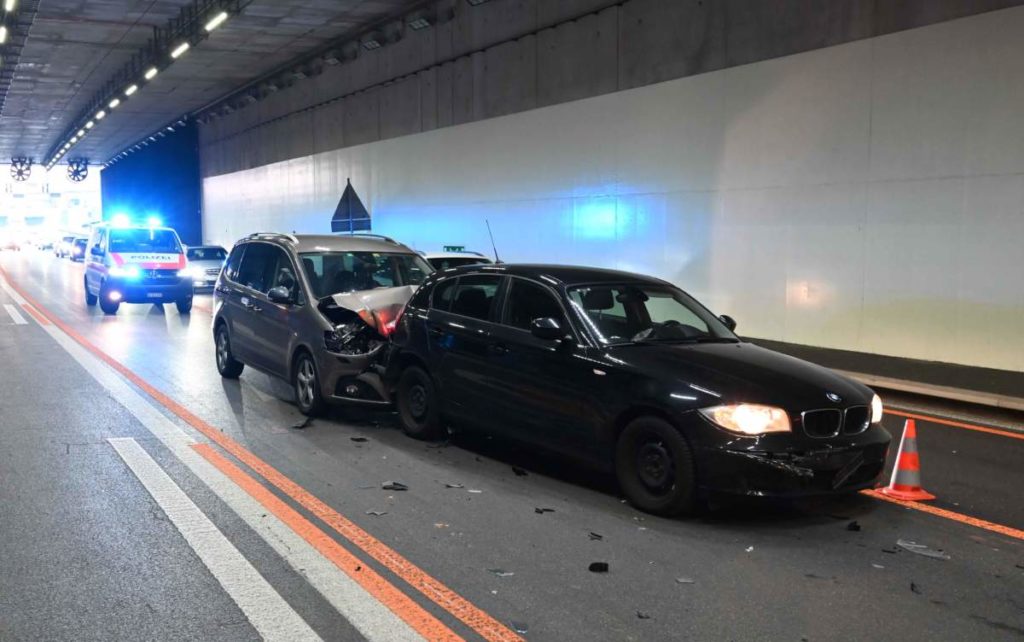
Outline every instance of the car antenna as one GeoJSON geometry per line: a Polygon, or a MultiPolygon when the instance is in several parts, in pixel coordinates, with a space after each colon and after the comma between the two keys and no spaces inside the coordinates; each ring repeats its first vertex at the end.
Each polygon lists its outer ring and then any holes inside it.
{"type": "Polygon", "coordinates": [[[495,257],[495,262],[500,264],[502,262],[499,257],[493,237],[493,234],[488,219],[485,219],[492,247],[495,257]]]}

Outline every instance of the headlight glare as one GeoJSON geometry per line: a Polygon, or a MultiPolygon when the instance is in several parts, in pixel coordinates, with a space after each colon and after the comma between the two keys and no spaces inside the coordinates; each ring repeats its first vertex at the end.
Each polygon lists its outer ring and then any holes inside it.
{"type": "Polygon", "coordinates": [[[130,279],[134,279],[140,277],[140,271],[138,267],[128,265],[130,266],[115,266],[110,268],[109,272],[110,276],[114,277],[130,279]]]}
{"type": "Polygon", "coordinates": [[[717,425],[732,432],[748,435],[756,435],[791,431],[789,417],[785,410],[777,407],[755,404],[740,403],[706,408],[699,411],[702,415],[717,425]]]}
{"type": "Polygon", "coordinates": [[[884,409],[882,401],[876,393],[871,400],[871,423],[877,423],[882,421],[884,409]]]}

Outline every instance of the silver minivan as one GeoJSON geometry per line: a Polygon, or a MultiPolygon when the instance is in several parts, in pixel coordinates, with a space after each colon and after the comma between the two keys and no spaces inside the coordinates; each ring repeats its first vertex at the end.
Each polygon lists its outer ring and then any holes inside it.
{"type": "Polygon", "coordinates": [[[241,240],[233,247],[214,288],[213,328],[218,372],[225,378],[237,378],[246,365],[291,382],[300,411],[310,416],[321,413],[328,402],[384,406],[390,401],[382,380],[389,336],[405,304],[433,268],[415,251],[387,237],[372,235],[301,235],[258,233],[241,240]]]}

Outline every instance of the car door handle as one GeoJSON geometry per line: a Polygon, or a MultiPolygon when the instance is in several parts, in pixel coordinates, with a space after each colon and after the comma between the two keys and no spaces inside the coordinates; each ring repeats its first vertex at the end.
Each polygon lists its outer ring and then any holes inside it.
{"type": "Polygon", "coordinates": [[[431,326],[428,328],[428,332],[432,337],[439,338],[444,335],[444,331],[442,328],[435,326],[431,326]]]}
{"type": "Polygon", "coordinates": [[[489,346],[490,350],[494,353],[499,355],[503,355],[508,353],[512,350],[506,345],[501,343],[494,343],[489,346]]]}
{"type": "Polygon", "coordinates": [[[257,313],[262,312],[262,307],[257,304],[251,304],[249,307],[250,310],[257,313]]]}

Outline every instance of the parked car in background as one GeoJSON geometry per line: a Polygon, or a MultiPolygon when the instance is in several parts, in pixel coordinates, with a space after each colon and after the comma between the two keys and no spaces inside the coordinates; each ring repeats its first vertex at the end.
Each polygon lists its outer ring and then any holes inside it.
{"type": "Polygon", "coordinates": [[[410,300],[395,329],[387,380],[394,389],[402,428],[413,437],[428,438],[442,435],[446,423],[491,431],[580,458],[614,472],[627,499],[641,510],[670,515],[688,511],[698,497],[717,491],[756,496],[850,492],[873,486],[883,471],[890,437],[881,424],[882,402],[869,388],[827,369],[756,346],[736,337],[732,318],[716,316],[684,292],[663,280],[624,272],[565,266],[469,266],[434,274],[410,300]]]}
{"type": "Polygon", "coordinates": [[[61,258],[68,257],[71,255],[73,244],[75,237],[70,235],[61,237],[58,242],[54,246],[54,252],[57,257],[61,258]]]}
{"type": "Polygon", "coordinates": [[[88,261],[84,279],[85,301],[88,306],[99,304],[104,314],[115,315],[122,303],[146,303],[159,305],[174,302],[180,314],[189,314],[193,304],[193,286],[182,245],[174,229],[155,226],[136,226],[100,225],[94,228],[87,255],[88,261]]]}
{"type": "Polygon", "coordinates": [[[201,246],[187,246],[186,251],[186,257],[188,264],[188,273],[192,277],[194,289],[212,289],[228,256],[227,250],[220,246],[209,245],[201,246]]]}
{"type": "Polygon", "coordinates": [[[86,255],[86,251],[88,243],[88,239],[84,237],[75,237],[71,243],[69,253],[70,259],[75,262],[81,262],[85,261],[86,255]]]}
{"type": "Polygon", "coordinates": [[[452,252],[424,253],[424,256],[436,270],[441,270],[469,265],[486,264],[491,264],[494,262],[483,254],[476,252],[464,252],[452,252]]]}
{"type": "Polygon", "coordinates": [[[292,383],[299,411],[312,416],[322,411],[328,402],[386,406],[389,402],[381,379],[388,345],[387,339],[403,306],[433,269],[419,254],[390,238],[372,235],[323,236],[319,235],[254,234],[238,242],[231,252],[215,288],[213,324],[218,372],[226,378],[237,378],[246,364],[292,383]]]}

